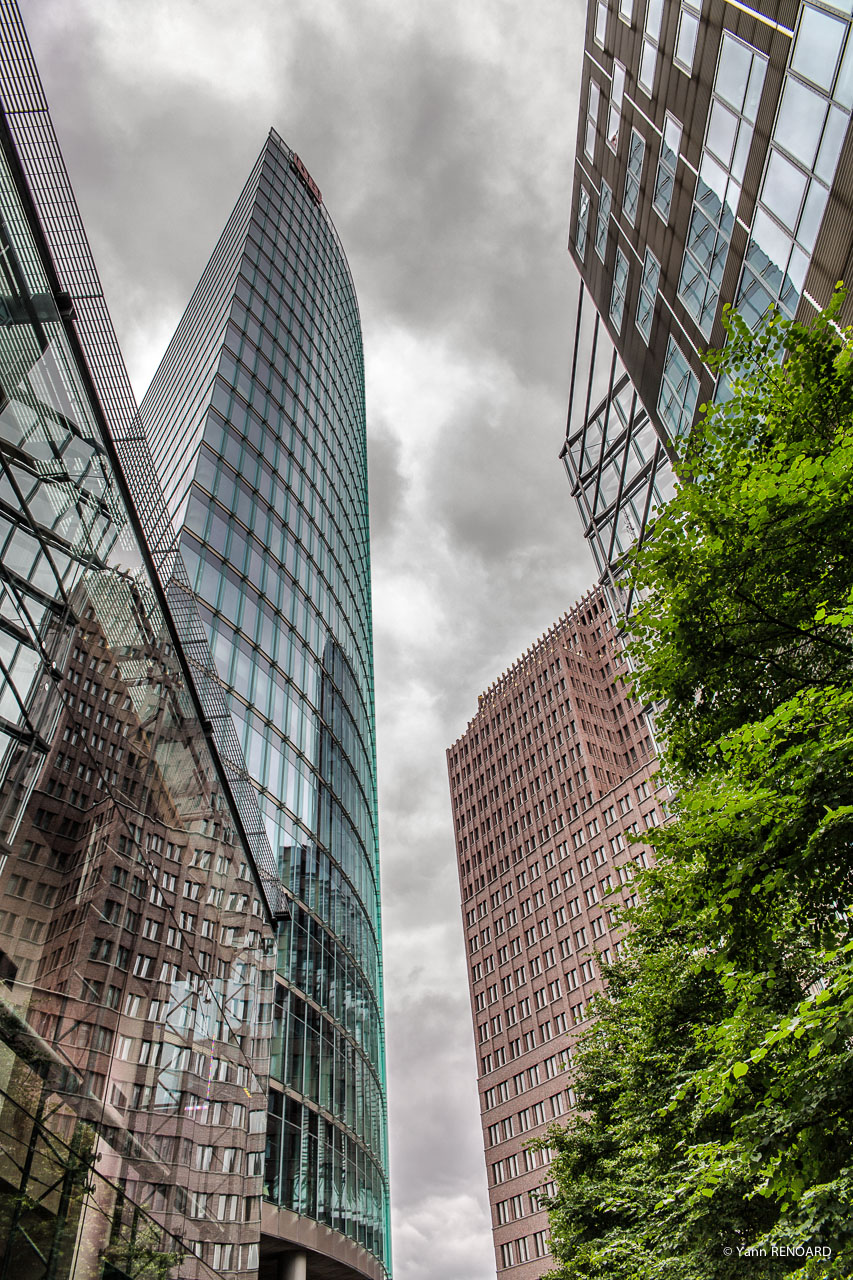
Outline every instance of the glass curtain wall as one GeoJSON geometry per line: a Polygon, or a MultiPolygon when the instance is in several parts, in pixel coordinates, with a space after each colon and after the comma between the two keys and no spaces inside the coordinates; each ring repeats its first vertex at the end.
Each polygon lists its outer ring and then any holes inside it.
{"type": "Polygon", "coordinates": [[[257,1273],[274,962],[273,930],[209,738],[185,679],[170,625],[160,610],[149,557],[136,539],[106,439],[63,321],[6,151],[0,152],[0,1150],[0,1277],[54,1280],[175,1274],[187,1279],[257,1273]]]}

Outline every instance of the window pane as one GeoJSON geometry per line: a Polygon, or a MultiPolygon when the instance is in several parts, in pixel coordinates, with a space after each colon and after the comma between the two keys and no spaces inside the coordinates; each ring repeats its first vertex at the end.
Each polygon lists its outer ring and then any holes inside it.
{"type": "Polygon", "coordinates": [[[843,21],[805,4],[803,11],[791,65],[795,71],[827,91],[831,88],[846,27],[843,21]]]}
{"type": "Polygon", "coordinates": [[[841,148],[849,122],[849,117],[836,107],[831,106],[827,120],[826,127],[815,170],[818,176],[828,183],[832,182],[841,148]]]}
{"type": "Polygon", "coordinates": [[[624,66],[618,62],[614,62],[613,68],[612,87],[612,103],[617,109],[621,109],[624,90],[626,72],[624,66]]]}
{"type": "Polygon", "coordinates": [[[607,5],[602,0],[598,0],[596,11],[594,38],[597,43],[603,46],[605,41],[607,17],[607,5]]]}
{"type": "Polygon", "coordinates": [[[848,109],[853,108],[853,40],[848,38],[847,45],[841,68],[836,83],[834,95],[835,100],[848,109]]]}
{"type": "Polygon", "coordinates": [[[608,146],[615,151],[617,146],[620,126],[621,122],[621,113],[614,105],[610,105],[608,114],[607,133],[606,138],[608,146]]]}
{"type": "Polygon", "coordinates": [[[738,124],[738,117],[720,101],[714,100],[709,119],[706,145],[726,168],[730,166],[738,124]]]}
{"type": "Polygon", "coordinates": [[[816,156],[826,113],[827,104],[825,99],[792,77],[787,75],[774,134],[787,151],[804,164],[806,168],[811,169],[816,156]]]}
{"type": "Polygon", "coordinates": [[[793,231],[796,227],[807,182],[806,176],[778,151],[772,150],[762,190],[762,203],[774,213],[784,225],[793,231]]]}
{"type": "Polygon", "coordinates": [[[662,141],[661,154],[666,156],[667,162],[674,165],[679,152],[682,133],[682,125],[673,116],[667,116],[665,122],[662,141]]]}
{"type": "Polygon", "coordinates": [[[804,248],[809,251],[813,249],[820,227],[828,197],[828,190],[816,182],[812,182],[805,202],[802,216],[798,230],[797,239],[804,248]]]}
{"type": "Polygon", "coordinates": [[[751,72],[743,109],[743,114],[751,123],[755,123],[763,85],[767,59],[754,54],[751,72]]]}
{"type": "Polygon", "coordinates": [[[749,79],[752,57],[750,49],[727,33],[723,37],[717,74],[714,87],[715,94],[721,97],[740,114],[743,106],[745,91],[749,79]]]}
{"type": "Polygon", "coordinates": [[[791,238],[760,208],[756,211],[748,256],[748,260],[765,280],[780,282],[786,271],[792,243],[791,238]]]}
{"type": "Polygon", "coordinates": [[[682,10],[680,17],[678,36],[674,58],[675,63],[690,73],[692,69],[699,24],[697,17],[688,11],[682,10]]]}
{"type": "Polygon", "coordinates": [[[657,49],[649,40],[643,42],[638,80],[639,85],[650,97],[653,92],[657,55],[657,49]]]}
{"type": "Polygon", "coordinates": [[[659,37],[661,24],[663,5],[663,0],[648,0],[648,4],[645,27],[645,31],[652,39],[657,40],[659,37]]]}

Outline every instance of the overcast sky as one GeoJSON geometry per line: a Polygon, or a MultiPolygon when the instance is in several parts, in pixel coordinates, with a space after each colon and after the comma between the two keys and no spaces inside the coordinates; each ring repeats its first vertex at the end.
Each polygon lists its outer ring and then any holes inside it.
{"type": "Polygon", "coordinates": [[[444,750],[474,715],[479,694],[591,584],[594,574],[558,455],[564,434],[576,282],[566,248],[584,9],[580,0],[134,0],[21,0],[24,16],[137,396],[142,394],[271,125],[297,150],[320,187],[348,254],[361,306],[366,360],[370,459],[395,1280],[495,1280],[444,750]]]}

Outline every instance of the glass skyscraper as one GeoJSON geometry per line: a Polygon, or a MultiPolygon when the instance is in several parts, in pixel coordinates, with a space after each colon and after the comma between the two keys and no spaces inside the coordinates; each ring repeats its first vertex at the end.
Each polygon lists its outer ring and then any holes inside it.
{"type": "Polygon", "coordinates": [[[334,1256],[340,1269],[321,1274],[383,1276],[389,1261],[384,1057],[363,358],[358,307],[346,259],[318,188],[301,161],[272,131],[140,407],[141,415],[218,668],[285,889],[288,910],[280,928],[275,994],[262,1256],[278,1240],[300,1249],[309,1271],[334,1256]]]}

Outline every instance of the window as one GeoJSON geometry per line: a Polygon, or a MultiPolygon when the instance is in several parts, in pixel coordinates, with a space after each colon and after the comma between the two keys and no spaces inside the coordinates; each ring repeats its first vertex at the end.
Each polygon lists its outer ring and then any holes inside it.
{"type": "Polygon", "coordinates": [[[598,214],[596,220],[594,246],[596,254],[603,263],[605,258],[608,228],[612,201],[611,189],[606,182],[602,181],[600,191],[598,214]]]}
{"type": "Polygon", "coordinates": [[[638,86],[650,97],[653,92],[663,7],[663,0],[648,0],[638,78],[638,86]]]}
{"type": "Polygon", "coordinates": [[[217,1205],[217,1217],[218,1221],[236,1221],[238,1215],[239,1201],[239,1197],[235,1194],[223,1194],[218,1196],[217,1205]]]}
{"type": "MultiPolygon", "coordinates": [[[[710,335],[717,309],[722,278],[726,263],[767,64],[765,57],[729,33],[724,31],[717,68],[677,294],[707,339],[710,335]]],[[[786,188],[785,203],[795,198],[786,188]]]]}
{"type": "Polygon", "coordinates": [[[549,1248],[547,1231],[543,1230],[539,1230],[533,1234],[534,1251],[536,1257],[544,1257],[550,1252],[549,1248]]]}
{"type": "Polygon", "coordinates": [[[849,71],[853,48],[846,21],[807,4],[802,5],[792,56],[785,80],[736,303],[747,322],[754,328],[775,304],[793,318],[802,294],[810,259],[818,235],[841,148],[848,129],[853,101],[849,71]]]}
{"type": "Polygon", "coordinates": [[[670,334],[668,343],[658,403],[658,409],[662,420],[672,440],[677,441],[688,433],[692,424],[698,397],[699,384],[697,376],[691,369],[677,344],[670,334]]]}
{"type": "Polygon", "coordinates": [[[616,331],[621,332],[623,315],[628,283],[628,259],[621,249],[617,247],[615,259],[610,306],[610,319],[616,331]]]}
{"type": "Polygon", "coordinates": [[[619,18],[631,26],[633,14],[633,0],[619,0],[619,18]]]}
{"type": "Polygon", "coordinates": [[[653,206],[664,222],[668,223],[674,188],[676,171],[682,136],[682,124],[672,116],[667,114],[664,125],[653,197],[653,206]]]}
{"type": "Polygon", "coordinates": [[[591,78],[589,84],[588,104],[584,148],[585,153],[590,160],[594,161],[596,134],[600,104],[600,88],[597,82],[591,78]]]}
{"type": "Polygon", "coordinates": [[[617,148],[621,121],[621,115],[624,92],[626,73],[624,65],[614,59],[613,66],[610,103],[608,113],[606,140],[609,148],[615,152],[617,148]]]}
{"type": "Polygon", "coordinates": [[[593,38],[596,44],[603,48],[605,43],[608,12],[606,0],[596,0],[594,33],[593,38]]]}
{"type": "Polygon", "coordinates": [[[688,75],[692,74],[701,10],[701,0],[681,0],[676,46],[673,58],[674,64],[688,75]]]}
{"type": "Polygon", "coordinates": [[[640,186],[645,148],[645,142],[643,138],[636,130],[632,129],[629,147],[623,208],[624,215],[631,226],[635,224],[640,192],[640,186]]]}
{"type": "Polygon", "coordinates": [[[640,286],[636,318],[636,325],[643,338],[644,342],[648,344],[651,330],[660,272],[659,264],[648,248],[645,254],[643,273],[640,286]]]}

